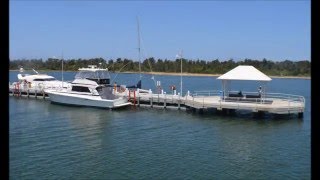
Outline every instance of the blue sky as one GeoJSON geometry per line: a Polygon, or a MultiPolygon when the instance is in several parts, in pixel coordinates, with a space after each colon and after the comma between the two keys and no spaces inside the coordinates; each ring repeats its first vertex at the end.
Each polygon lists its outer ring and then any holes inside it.
{"type": "Polygon", "coordinates": [[[16,1],[10,0],[9,9],[9,43],[10,59],[31,58],[40,58],[61,57],[62,53],[65,59],[74,58],[88,58],[101,57],[106,59],[125,58],[138,60],[137,16],[139,17],[141,38],[142,59],[148,57],[174,59],[179,50],[183,50],[183,57],[190,59],[199,59],[210,60],[214,59],[225,60],[232,58],[236,60],[242,60],[248,58],[260,60],[264,58],[277,61],[290,60],[310,60],[311,48],[311,32],[310,1],[178,1],[76,1],[16,1]]]}

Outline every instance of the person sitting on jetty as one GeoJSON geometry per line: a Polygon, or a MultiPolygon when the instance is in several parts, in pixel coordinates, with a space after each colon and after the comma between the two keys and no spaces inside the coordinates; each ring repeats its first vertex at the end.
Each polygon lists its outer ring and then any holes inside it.
{"type": "Polygon", "coordinates": [[[243,97],[242,91],[240,90],[238,94],[239,97],[243,97]]]}

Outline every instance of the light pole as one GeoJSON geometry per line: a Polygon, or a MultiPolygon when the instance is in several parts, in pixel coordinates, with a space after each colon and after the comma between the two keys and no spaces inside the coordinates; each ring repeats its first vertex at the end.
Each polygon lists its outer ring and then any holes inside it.
{"type": "Polygon", "coordinates": [[[182,97],[182,51],[183,53],[182,49],[180,52],[176,57],[176,58],[180,58],[181,68],[180,81],[180,94],[182,97]]]}

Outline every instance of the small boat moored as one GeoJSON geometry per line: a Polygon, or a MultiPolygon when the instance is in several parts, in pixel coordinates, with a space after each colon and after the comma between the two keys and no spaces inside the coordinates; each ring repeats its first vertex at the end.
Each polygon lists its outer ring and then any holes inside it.
{"type": "Polygon", "coordinates": [[[54,88],[60,88],[62,87],[66,89],[69,83],[58,80],[52,76],[45,74],[41,74],[36,71],[37,70],[32,69],[35,74],[28,74],[24,73],[24,70],[21,66],[20,71],[21,72],[17,75],[18,81],[17,83],[21,85],[22,85],[22,87],[28,86],[26,87],[31,88],[45,89],[54,88]]]}

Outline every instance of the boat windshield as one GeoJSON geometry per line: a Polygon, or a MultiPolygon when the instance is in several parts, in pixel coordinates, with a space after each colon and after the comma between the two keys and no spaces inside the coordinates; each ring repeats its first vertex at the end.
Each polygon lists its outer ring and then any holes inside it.
{"type": "Polygon", "coordinates": [[[108,71],[104,70],[97,70],[95,71],[79,71],[75,76],[76,79],[110,79],[110,75],[109,75],[108,71]]]}

